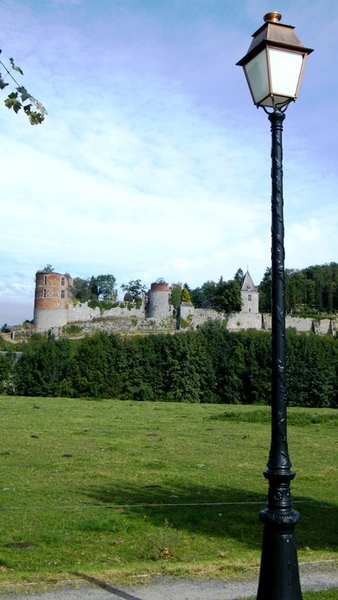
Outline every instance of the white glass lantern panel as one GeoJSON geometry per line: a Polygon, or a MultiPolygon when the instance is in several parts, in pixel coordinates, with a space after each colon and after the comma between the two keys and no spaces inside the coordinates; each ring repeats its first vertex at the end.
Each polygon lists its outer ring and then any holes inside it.
{"type": "Polygon", "coordinates": [[[265,49],[264,50],[247,63],[244,68],[252,96],[255,104],[259,104],[263,99],[269,96],[269,85],[267,61],[265,49]]]}
{"type": "Polygon", "coordinates": [[[302,69],[303,57],[301,53],[275,49],[273,48],[268,48],[268,49],[271,83],[271,91],[274,96],[282,96],[288,98],[296,98],[299,80],[302,69]]]}

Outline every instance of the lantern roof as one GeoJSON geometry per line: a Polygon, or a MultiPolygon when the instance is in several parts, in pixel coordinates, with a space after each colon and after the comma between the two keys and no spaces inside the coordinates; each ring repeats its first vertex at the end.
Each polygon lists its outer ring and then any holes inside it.
{"type": "Polygon", "coordinates": [[[293,26],[280,23],[282,16],[279,12],[269,12],[264,17],[264,24],[252,35],[253,39],[247,53],[237,64],[239,66],[243,66],[264,48],[267,46],[296,51],[298,49],[303,53],[309,54],[314,50],[304,47],[302,43],[296,34],[293,26]]]}

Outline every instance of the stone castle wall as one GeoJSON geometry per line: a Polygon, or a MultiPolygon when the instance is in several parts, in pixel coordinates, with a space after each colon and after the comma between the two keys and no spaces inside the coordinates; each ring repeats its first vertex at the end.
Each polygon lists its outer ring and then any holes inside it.
{"type": "MultiPolygon", "coordinates": [[[[51,272],[37,272],[36,277],[36,283],[34,309],[34,323],[37,331],[41,332],[51,330],[59,334],[64,326],[78,323],[84,333],[98,329],[115,332],[142,331],[173,331],[181,328],[193,330],[209,320],[226,320],[228,330],[235,331],[251,329],[260,330],[271,330],[271,315],[262,314],[258,312],[258,294],[252,285],[244,292],[251,297],[246,299],[245,305],[242,291],[243,310],[227,317],[211,309],[195,308],[191,303],[182,303],[176,312],[170,303],[171,290],[167,283],[163,282],[153,283],[147,295],[143,300],[139,309],[127,303],[120,303],[109,310],[101,311],[99,307],[93,308],[89,307],[87,302],[81,303],[70,300],[72,285],[72,280],[70,275],[51,272]]],[[[286,328],[293,328],[300,332],[308,332],[312,331],[319,334],[338,334],[338,321],[305,319],[286,316],[286,328]]]]}
{"type": "Polygon", "coordinates": [[[195,308],[193,312],[193,316],[192,325],[195,330],[199,325],[201,325],[204,323],[209,320],[224,320],[224,318],[221,314],[216,311],[212,309],[195,308]]]}
{"type": "Polygon", "coordinates": [[[94,308],[89,307],[87,302],[83,303],[74,303],[70,302],[67,313],[67,323],[82,322],[89,322],[95,319],[103,318],[106,319],[118,318],[116,319],[135,317],[140,319],[145,318],[145,304],[143,302],[140,308],[133,307],[128,310],[127,304],[123,307],[120,305],[105,311],[101,312],[98,307],[94,308]]]}
{"type": "Polygon", "coordinates": [[[176,331],[176,318],[170,318],[162,320],[144,318],[140,318],[135,321],[135,317],[123,318],[116,317],[117,318],[95,320],[90,322],[85,322],[81,325],[81,329],[84,334],[89,334],[95,331],[103,331],[109,333],[133,333],[137,332],[144,333],[154,333],[176,331]]]}
{"type": "Polygon", "coordinates": [[[227,322],[227,329],[234,331],[241,330],[254,329],[259,330],[268,328],[264,326],[264,321],[261,314],[248,313],[244,313],[235,313],[230,316],[227,322]]]}
{"type": "MultiPolygon", "coordinates": [[[[102,312],[98,308],[92,309],[85,303],[79,303],[75,305],[70,304],[68,311],[67,324],[76,323],[80,325],[84,333],[97,329],[111,332],[154,331],[173,331],[179,327],[179,321],[174,314],[161,318],[150,318],[145,316],[145,303],[139,308],[116,307],[102,312]]],[[[181,305],[178,316],[185,321],[185,327],[194,330],[209,320],[226,321],[227,327],[230,331],[236,331],[252,329],[259,330],[271,330],[271,314],[235,313],[227,317],[214,310],[195,308],[191,305],[181,305]]],[[[338,321],[327,319],[315,321],[311,319],[286,316],[286,328],[293,328],[299,332],[314,332],[320,334],[334,334],[338,332],[338,321]]]]}

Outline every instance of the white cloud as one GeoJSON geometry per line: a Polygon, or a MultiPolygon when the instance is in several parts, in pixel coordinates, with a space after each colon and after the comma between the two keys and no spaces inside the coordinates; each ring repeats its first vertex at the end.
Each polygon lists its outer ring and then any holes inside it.
{"type": "MultiPolygon", "coordinates": [[[[56,0],[47,4],[25,3],[17,0],[0,4],[5,54],[14,56],[25,70],[25,86],[46,105],[49,115],[42,126],[31,128],[21,114],[17,116],[0,107],[0,156],[4,222],[1,281],[10,282],[15,297],[25,298],[33,290],[34,272],[49,262],[58,270],[81,276],[111,272],[118,278],[118,284],[140,277],[148,284],[161,275],[169,281],[183,280],[196,287],[208,279],[231,278],[238,267],[248,268],[258,284],[270,260],[270,137],[267,116],[253,108],[242,73],[234,64],[247,49],[251,34],[269,8],[264,0],[254,9],[249,1],[240,6],[231,2],[195,3],[187,12],[181,3],[159,3],[150,11],[146,2],[130,0],[122,5],[104,1],[99,9],[87,0],[81,2],[56,0]]],[[[336,151],[331,117],[322,115],[319,133],[315,120],[308,126],[314,107],[300,101],[289,109],[285,123],[285,196],[287,265],[294,268],[336,259],[337,247],[332,206],[337,188],[337,177],[331,158],[322,156],[319,145],[326,127],[336,151]]],[[[314,29],[313,21],[292,5],[292,15],[305,30],[304,41],[314,29]]],[[[315,1],[310,9],[319,23],[322,18],[322,4],[315,1]]],[[[281,0],[281,12],[290,7],[286,0],[281,0]]],[[[9,291],[0,288],[0,301],[9,291]]],[[[320,75],[310,72],[313,82],[320,75]]]]}

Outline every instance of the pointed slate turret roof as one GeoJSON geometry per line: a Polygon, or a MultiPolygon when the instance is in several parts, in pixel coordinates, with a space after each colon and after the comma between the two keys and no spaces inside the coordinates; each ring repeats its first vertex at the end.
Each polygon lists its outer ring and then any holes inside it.
{"type": "Polygon", "coordinates": [[[243,279],[241,290],[242,291],[248,291],[257,292],[257,289],[253,282],[253,281],[248,271],[247,271],[243,279]]]}

